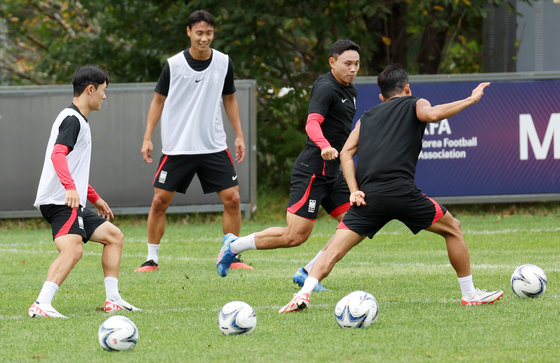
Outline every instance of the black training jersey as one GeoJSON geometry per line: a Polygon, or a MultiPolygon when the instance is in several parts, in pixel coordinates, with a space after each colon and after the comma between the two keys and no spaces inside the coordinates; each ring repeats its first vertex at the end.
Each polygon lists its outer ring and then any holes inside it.
{"type": "MultiPolygon", "coordinates": [[[[168,96],[170,81],[170,68],[168,62],[166,62],[162,70],[155,88],[155,92],[163,95],[168,96]]],[[[227,73],[224,82],[222,93],[224,95],[232,94],[236,92],[234,81],[234,69],[232,60],[228,57],[229,60],[227,73]]],[[[209,66],[212,61],[213,52],[209,59],[201,61],[193,58],[187,49],[183,53],[187,62],[192,69],[198,72],[205,70],[209,66]]]]}
{"type": "Polygon", "coordinates": [[[425,131],[426,123],[419,120],[416,115],[416,103],[420,97],[406,96],[391,99],[376,106],[367,111],[362,115],[358,145],[357,178],[360,189],[366,193],[386,193],[403,185],[413,183],[419,154],[422,147],[422,139],[425,131]]]}
{"type": "MultiPolygon", "coordinates": [[[[308,113],[320,113],[324,118],[321,127],[324,136],[332,146],[340,152],[351,130],[353,120],[356,110],[356,106],[357,88],[352,84],[345,86],[338,82],[334,77],[331,71],[319,76],[312,88],[308,109],[308,113]]],[[[308,137],[307,137],[304,151],[300,155],[294,167],[300,169],[309,170],[315,174],[332,176],[337,174],[339,169],[340,163],[339,159],[326,161],[321,158],[321,149],[308,137]]]]}

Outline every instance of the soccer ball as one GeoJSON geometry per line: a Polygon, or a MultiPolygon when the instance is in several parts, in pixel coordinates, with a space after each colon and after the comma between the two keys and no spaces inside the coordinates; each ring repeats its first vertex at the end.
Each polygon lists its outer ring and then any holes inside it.
{"type": "Polygon", "coordinates": [[[337,304],[334,311],[336,320],[340,327],[345,328],[366,328],[372,324],[377,318],[379,310],[379,306],[377,301],[374,296],[367,292],[363,291],[355,291],[343,297],[337,304]]]}
{"type": "Polygon", "coordinates": [[[231,301],[224,305],[218,315],[218,325],[221,332],[225,335],[230,335],[249,334],[255,329],[257,322],[257,317],[252,307],[248,304],[242,301],[231,301]]]}
{"type": "Polygon", "coordinates": [[[105,320],[101,325],[98,332],[98,336],[99,342],[102,348],[109,351],[113,351],[132,350],[135,346],[138,340],[139,336],[138,330],[135,324],[127,317],[119,315],[115,315],[105,320]]]}
{"type": "Polygon", "coordinates": [[[525,298],[529,297],[534,298],[541,296],[545,292],[547,285],[547,278],[545,272],[538,266],[531,264],[526,264],[517,268],[513,273],[511,277],[511,286],[514,293],[521,298],[525,298]]]}

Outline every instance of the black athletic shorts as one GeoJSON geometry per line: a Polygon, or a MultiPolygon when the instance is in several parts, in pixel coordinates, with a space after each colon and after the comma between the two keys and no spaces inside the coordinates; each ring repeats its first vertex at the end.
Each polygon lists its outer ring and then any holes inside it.
{"type": "Polygon", "coordinates": [[[387,223],[392,220],[396,219],[402,222],[415,234],[436,222],[448,211],[441,205],[421,192],[416,186],[412,188],[403,188],[401,194],[396,194],[393,192],[389,195],[370,195],[366,194],[366,206],[351,206],[347,213],[337,228],[342,229],[348,229],[361,235],[371,238],[387,223]]]}
{"type": "Polygon", "coordinates": [[[82,236],[83,243],[86,243],[91,237],[96,229],[107,220],[98,215],[89,209],[81,207],[78,209],[73,209],[64,205],[58,205],[50,204],[48,205],[41,205],[40,210],[44,218],[51,224],[53,239],[64,235],[75,234],[82,236]]]}
{"type": "Polygon", "coordinates": [[[237,175],[233,163],[233,161],[227,149],[220,152],[209,154],[183,155],[162,155],[153,183],[153,186],[164,190],[185,193],[195,174],[197,174],[201,184],[204,193],[218,192],[229,188],[238,185],[237,175]]]}
{"type": "Polygon", "coordinates": [[[346,212],[350,206],[349,199],[350,193],[345,180],[341,171],[334,177],[330,177],[306,173],[298,169],[294,169],[291,178],[291,183],[290,198],[287,211],[293,214],[312,220],[317,218],[319,206],[323,206],[326,212],[335,218],[340,215],[346,212]]]}

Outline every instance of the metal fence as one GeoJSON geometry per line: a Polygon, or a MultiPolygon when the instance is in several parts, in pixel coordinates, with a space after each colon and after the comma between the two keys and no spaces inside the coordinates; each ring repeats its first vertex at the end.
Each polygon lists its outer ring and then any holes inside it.
{"type": "MultiPolygon", "coordinates": [[[[152,182],[161,153],[161,142],[159,125],[154,132],[154,163],[149,165],[143,161],[140,151],[145,128],[146,115],[153,96],[154,83],[112,84],[107,88],[107,98],[100,111],[91,113],[88,118],[92,132],[92,156],[90,183],[107,202],[116,214],[148,214],[153,192],[152,182]]],[[[51,126],[60,110],[70,105],[72,100],[72,86],[28,86],[24,87],[0,87],[0,184],[4,187],[0,193],[0,218],[33,217],[40,216],[33,206],[51,126]]],[[[239,180],[242,210],[247,218],[256,207],[256,82],[251,80],[235,81],[242,125],[247,149],[246,161],[235,165],[239,180]]],[[[216,193],[204,194],[196,177],[185,195],[177,193],[168,212],[211,212],[224,210],[222,204],[216,193]]],[[[235,135],[224,112],[224,122],[230,150],[234,151],[235,135]]]]}

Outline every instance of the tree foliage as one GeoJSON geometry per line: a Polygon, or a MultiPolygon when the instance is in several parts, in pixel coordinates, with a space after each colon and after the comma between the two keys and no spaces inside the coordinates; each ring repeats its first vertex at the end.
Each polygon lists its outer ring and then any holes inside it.
{"type": "Polygon", "coordinates": [[[481,24],[487,10],[505,0],[428,0],[424,1],[402,0],[248,0],[196,0],[190,1],[148,0],[4,0],[0,7],[0,19],[5,28],[0,63],[6,81],[11,84],[36,84],[67,83],[76,68],[84,64],[97,64],[108,70],[112,82],[152,82],[156,80],[167,57],[189,46],[185,32],[186,18],[195,9],[207,9],[216,16],[216,36],[213,46],[229,54],[234,62],[237,79],[256,79],[259,87],[258,106],[258,157],[261,181],[275,185],[287,184],[292,163],[303,144],[303,133],[310,87],[320,73],[328,71],[328,48],[337,39],[350,38],[362,46],[360,75],[375,75],[389,63],[400,63],[413,74],[477,72],[481,70],[481,24]],[[286,96],[279,93],[287,88],[292,89],[286,96]]]}

